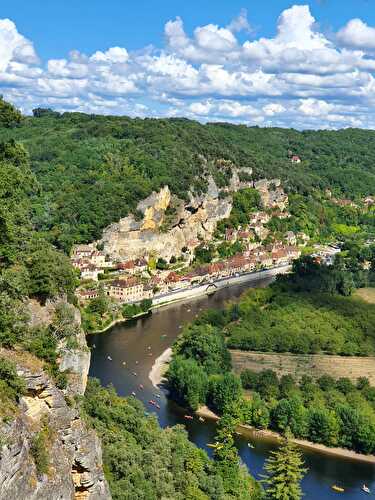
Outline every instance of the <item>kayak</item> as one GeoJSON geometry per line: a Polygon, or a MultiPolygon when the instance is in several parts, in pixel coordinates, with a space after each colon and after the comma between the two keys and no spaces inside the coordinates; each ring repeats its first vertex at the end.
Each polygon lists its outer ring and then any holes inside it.
{"type": "Polygon", "coordinates": [[[189,420],[193,420],[193,416],[188,415],[184,415],[184,418],[189,420]]]}
{"type": "Polygon", "coordinates": [[[371,493],[370,489],[365,485],[363,485],[362,488],[363,491],[369,494],[371,493]]]}
{"type": "Polygon", "coordinates": [[[343,492],[345,491],[344,488],[340,487],[336,485],[333,485],[332,488],[334,491],[339,492],[343,492]]]}

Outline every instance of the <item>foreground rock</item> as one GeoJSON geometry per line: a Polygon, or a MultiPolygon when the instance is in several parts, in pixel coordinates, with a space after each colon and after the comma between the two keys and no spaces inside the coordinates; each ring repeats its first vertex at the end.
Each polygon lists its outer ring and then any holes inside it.
{"type": "MultiPolygon", "coordinates": [[[[64,391],[58,388],[50,376],[46,373],[42,362],[27,352],[0,350],[0,356],[10,359],[16,363],[18,375],[25,379],[26,393],[20,400],[16,414],[12,420],[0,426],[1,443],[0,468],[0,499],[39,500],[67,500],[71,499],[106,500],[112,498],[103,472],[101,444],[94,430],[89,428],[80,415],[74,398],[84,393],[90,361],[90,354],[81,329],[77,335],[75,349],[69,349],[64,345],[60,345],[60,370],[69,370],[68,385],[64,391]],[[45,453],[46,465],[41,468],[38,455],[45,453]],[[35,443],[39,436],[43,436],[42,446],[37,451],[35,443]]],[[[49,323],[56,304],[49,304],[42,308],[35,303],[29,305],[32,324],[49,323]]]]}

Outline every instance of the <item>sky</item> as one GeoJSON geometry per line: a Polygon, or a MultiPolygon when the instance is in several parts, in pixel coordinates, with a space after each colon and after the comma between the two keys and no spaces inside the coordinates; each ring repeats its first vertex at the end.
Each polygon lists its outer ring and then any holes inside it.
{"type": "Polygon", "coordinates": [[[48,107],[61,111],[80,111],[89,113],[116,114],[144,117],[186,117],[202,121],[227,121],[250,125],[292,127],[299,129],[356,127],[375,128],[375,0],[312,0],[299,3],[281,0],[184,0],[139,0],[135,1],[113,0],[0,0],[0,93],[25,113],[31,113],[34,107],[48,107]]]}

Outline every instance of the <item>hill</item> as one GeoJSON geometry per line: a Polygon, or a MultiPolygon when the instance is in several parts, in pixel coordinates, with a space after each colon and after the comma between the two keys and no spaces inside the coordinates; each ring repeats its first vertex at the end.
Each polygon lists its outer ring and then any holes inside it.
{"type": "Polygon", "coordinates": [[[39,230],[48,232],[50,239],[64,249],[69,249],[74,242],[91,241],[100,237],[103,228],[136,209],[137,202],[167,184],[174,194],[185,200],[189,189],[199,193],[208,188],[204,173],[211,172],[220,188],[229,182],[231,165],[253,168],[253,178],[280,178],[286,191],[303,195],[305,200],[315,198],[327,188],[338,198],[358,199],[372,194],[375,183],[375,131],[352,129],[336,131],[299,131],[288,129],[250,127],[219,123],[205,125],[185,119],[133,119],[126,117],[87,115],[80,113],[58,113],[39,109],[33,117],[24,117],[21,122],[0,129],[0,141],[16,140],[24,145],[30,155],[31,167],[42,189],[34,197],[34,222],[39,230]],[[301,163],[290,163],[293,154],[300,155],[301,163]]]}

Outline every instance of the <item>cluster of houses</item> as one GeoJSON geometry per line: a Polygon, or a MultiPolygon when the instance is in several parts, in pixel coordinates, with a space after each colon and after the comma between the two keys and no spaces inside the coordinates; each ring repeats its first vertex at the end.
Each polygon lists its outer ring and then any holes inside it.
{"type": "Polygon", "coordinates": [[[79,270],[82,279],[90,279],[96,281],[98,280],[98,275],[104,271],[104,269],[112,267],[113,263],[106,260],[106,256],[103,252],[99,251],[91,245],[78,245],[74,247],[71,258],[71,260],[73,267],[79,270]]]}
{"type": "MultiPolygon", "coordinates": [[[[139,302],[144,299],[152,299],[155,295],[164,294],[197,285],[235,276],[258,269],[268,268],[274,266],[286,265],[300,256],[301,252],[297,246],[290,244],[286,245],[280,241],[266,246],[259,244],[254,247],[250,244],[248,249],[227,259],[200,266],[184,275],[166,270],[158,271],[148,279],[142,278],[139,273],[147,269],[147,260],[132,261],[132,266],[125,263],[118,264],[116,268],[125,273],[125,277],[108,282],[104,286],[104,290],[107,295],[124,303],[132,303],[139,302]]],[[[98,296],[98,290],[80,290],[76,293],[81,300],[91,299],[98,296]]]]}

